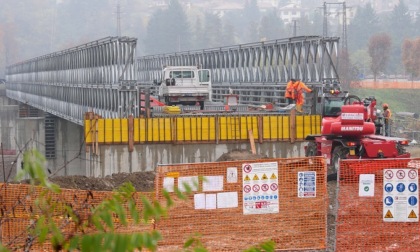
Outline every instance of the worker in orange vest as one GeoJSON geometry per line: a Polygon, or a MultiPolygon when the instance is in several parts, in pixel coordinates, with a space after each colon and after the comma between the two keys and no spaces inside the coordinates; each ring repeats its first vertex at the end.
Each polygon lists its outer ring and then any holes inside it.
{"type": "Polygon", "coordinates": [[[296,80],[292,78],[287,84],[285,92],[285,97],[287,101],[287,104],[293,104],[295,103],[296,95],[296,87],[295,89],[296,80]]]}
{"type": "Polygon", "coordinates": [[[311,91],[312,93],[312,89],[308,88],[305,84],[305,83],[299,80],[296,80],[295,84],[296,94],[296,109],[297,111],[302,113],[303,112],[302,108],[304,103],[304,97],[303,92],[305,91],[310,93],[311,91]]]}
{"type": "Polygon", "coordinates": [[[390,126],[392,113],[387,103],[384,103],[383,106],[383,112],[384,124],[385,136],[390,136],[390,126]]]}

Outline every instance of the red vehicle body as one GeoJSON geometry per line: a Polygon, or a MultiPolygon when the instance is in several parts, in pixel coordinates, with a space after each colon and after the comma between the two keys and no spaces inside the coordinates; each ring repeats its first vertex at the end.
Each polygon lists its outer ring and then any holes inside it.
{"type": "Polygon", "coordinates": [[[409,158],[411,154],[406,152],[405,147],[409,142],[408,140],[395,137],[388,137],[381,135],[382,127],[381,119],[376,108],[376,98],[370,97],[362,100],[358,97],[341,91],[337,86],[325,88],[322,99],[323,111],[321,135],[310,135],[305,138],[310,142],[305,148],[305,156],[323,156],[326,160],[327,164],[331,166],[335,172],[338,170],[340,159],[366,159],[389,158],[409,158]]]}

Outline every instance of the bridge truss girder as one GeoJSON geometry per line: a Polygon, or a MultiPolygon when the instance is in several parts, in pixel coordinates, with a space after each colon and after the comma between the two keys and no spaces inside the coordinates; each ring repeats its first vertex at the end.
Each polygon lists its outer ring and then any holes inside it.
{"type": "Polygon", "coordinates": [[[137,58],[137,69],[139,82],[143,84],[150,84],[156,79],[161,79],[161,71],[163,66],[176,65],[196,65],[207,69],[211,69],[213,84],[230,83],[234,84],[247,83],[286,83],[291,78],[295,78],[300,79],[307,83],[319,83],[326,79],[338,79],[338,75],[336,69],[336,65],[338,61],[338,44],[339,38],[327,38],[316,36],[305,36],[240,45],[208,49],[149,56],[145,56],[137,58]]]}
{"type": "Polygon", "coordinates": [[[124,37],[109,37],[65,50],[36,58],[7,67],[6,96],[71,121],[83,126],[85,112],[94,112],[106,118],[121,118],[130,115],[139,116],[139,94],[136,86],[135,53],[137,39],[124,37]]]}

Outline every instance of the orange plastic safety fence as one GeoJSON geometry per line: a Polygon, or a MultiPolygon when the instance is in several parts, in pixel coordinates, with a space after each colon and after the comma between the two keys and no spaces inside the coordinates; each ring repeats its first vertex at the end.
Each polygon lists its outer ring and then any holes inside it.
{"type": "MultiPolygon", "coordinates": [[[[179,250],[187,239],[195,234],[200,234],[200,240],[209,251],[239,251],[269,240],[273,240],[279,250],[325,249],[327,238],[326,226],[327,222],[328,196],[326,188],[326,167],[323,157],[314,158],[276,159],[264,159],[260,160],[186,164],[161,166],[157,167],[156,183],[156,199],[163,201],[163,188],[170,191],[174,188],[182,189],[185,182],[190,184],[194,189],[187,200],[176,200],[176,204],[169,212],[169,216],[156,222],[156,229],[162,233],[163,238],[159,245],[159,251],[172,251],[179,250]]],[[[175,192],[169,194],[175,197],[175,192]]]]}
{"type": "MultiPolygon", "coordinates": [[[[65,207],[71,207],[81,220],[87,220],[91,213],[92,209],[105,200],[111,198],[113,192],[105,191],[95,191],[64,189],[58,194],[52,193],[44,188],[40,187],[34,187],[24,184],[0,184],[0,240],[3,245],[11,249],[15,249],[19,250],[29,243],[27,239],[30,235],[30,231],[34,228],[34,224],[46,211],[50,214],[65,236],[73,234],[77,235],[81,233],[81,229],[75,230],[75,222],[66,217],[65,207]],[[35,200],[40,198],[49,199],[49,208],[43,209],[35,204],[35,200]]],[[[128,216],[128,226],[121,226],[118,219],[114,219],[114,225],[118,233],[153,231],[153,223],[148,223],[134,224],[130,216],[128,216]]],[[[154,200],[155,192],[139,192],[133,195],[139,212],[142,208],[141,196],[143,196],[150,200],[154,200]]],[[[32,243],[31,249],[48,250],[51,248],[49,244],[41,244],[35,239],[32,243]]],[[[91,233],[96,232],[94,228],[86,228],[82,231],[86,233],[91,233]]]]}
{"type": "Polygon", "coordinates": [[[376,160],[341,160],[338,185],[338,205],[336,229],[336,251],[420,251],[420,227],[418,219],[418,185],[419,181],[418,172],[420,165],[420,159],[380,159],[376,160]]]}

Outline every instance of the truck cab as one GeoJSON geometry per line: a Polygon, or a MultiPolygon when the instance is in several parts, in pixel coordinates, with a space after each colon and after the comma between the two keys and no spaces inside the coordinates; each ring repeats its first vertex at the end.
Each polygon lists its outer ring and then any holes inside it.
{"type": "Polygon", "coordinates": [[[162,78],[160,82],[155,84],[160,85],[158,93],[159,100],[164,102],[168,105],[196,105],[197,103],[200,105],[200,109],[204,110],[204,102],[207,100],[211,100],[211,79],[210,70],[206,69],[200,69],[195,66],[169,66],[162,69],[162,78]]]}

